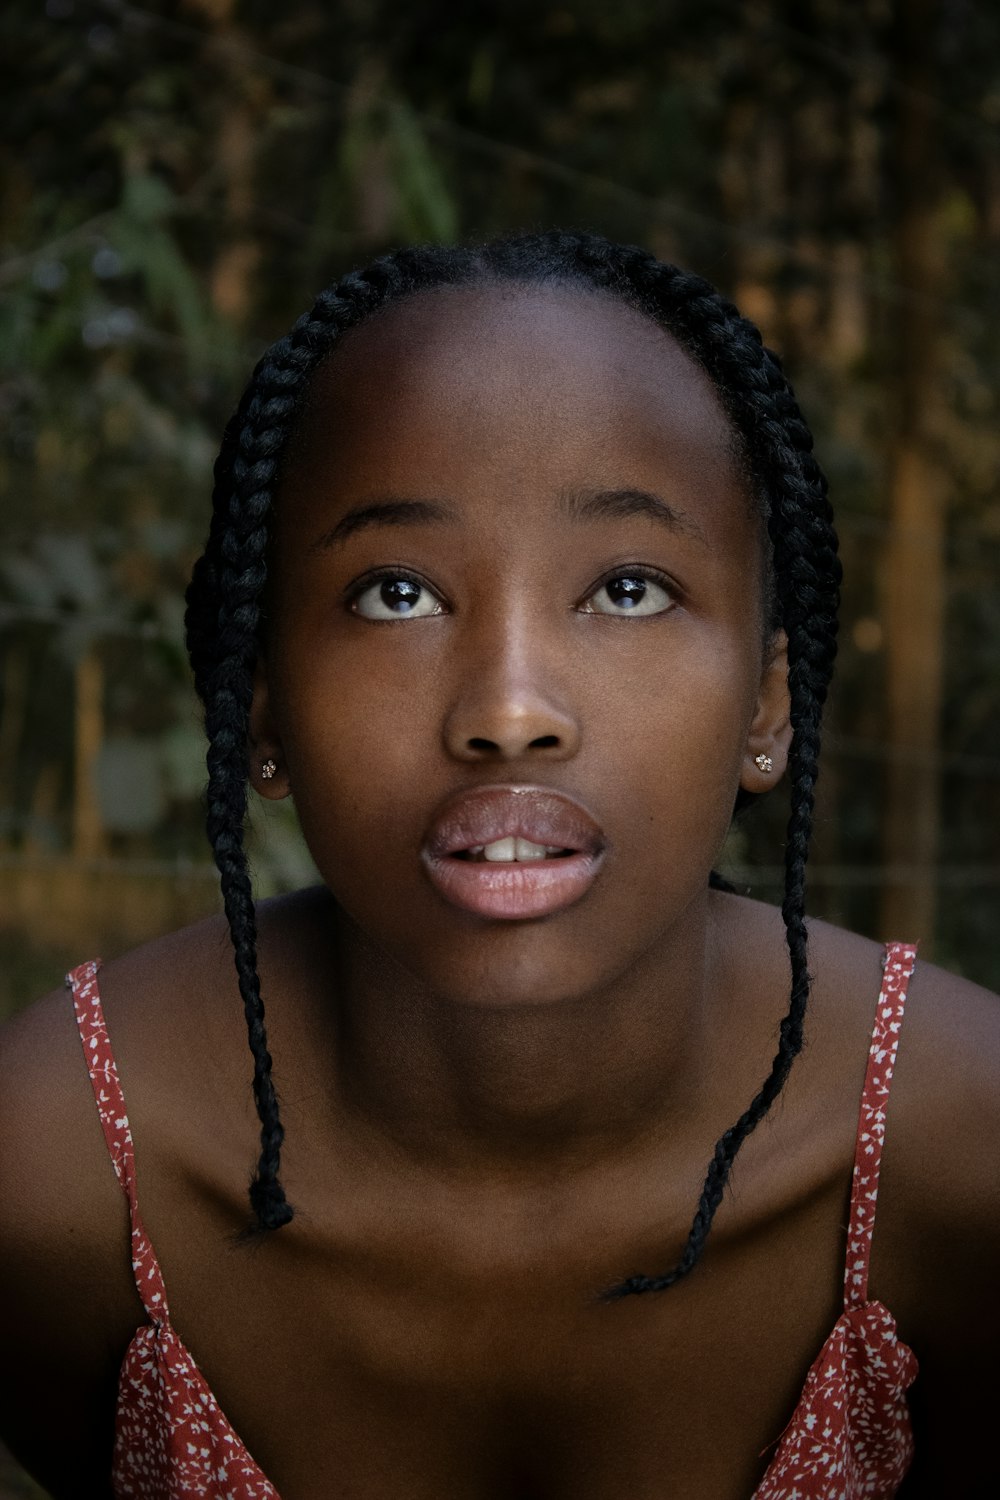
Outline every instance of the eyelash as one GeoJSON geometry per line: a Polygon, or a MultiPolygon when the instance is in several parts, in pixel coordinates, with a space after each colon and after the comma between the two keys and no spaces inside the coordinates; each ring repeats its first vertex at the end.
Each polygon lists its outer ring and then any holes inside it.
{"type": "MultiPolygon", "coordinates": [[[[612,569],[596,582],[586,596],[588,600],[603,587],[615,579],[624,578],[637,578],[657,584],[671,598],[671,608],[680,601],[681,592],[678,586],[665,574],[649,565],[625,564],[612,569]]],[[[671,609],[666,609],[644,618],[653,618],[661,614],[669,613],[671,609]]]]}
{"type": "MultiPolygon", "coordinates": [[[[428,581],[409,569],[386,567],[366,574],[350,586],[345,595],[345,602],[349,610],[353,611],[354,604],[367,590],[384,581],[405,581],[410,582],[430,592],[435,598],[439,598],[437,592],[428,581]]],[[[396,623],[392,621],[370,620],[369,623],[396,623]]]]}
{"type": "MultiPolygon", "coordinates": [[[[366,574],[350,586],[345,596],[346,607],[355,614],[354,604],[368,589],[384,581],[405,580],[425,589],[441,602],[438,593],[428,581],[409,569],[386,567],[366,574]]],[[[646,564],[625,564],[615,567],[598,580],[584,597],[587,601],[605,585],[618,578],[639,578],[658,584],[670,597],[675,605],[680,601],[681,590],[668,576],[646,564]]],[[[368,619],[369,624],[396,624],[393,620],[368,619]]],[[[665,615],[670,610],[664,610],[656,613],[665,615]]]]}

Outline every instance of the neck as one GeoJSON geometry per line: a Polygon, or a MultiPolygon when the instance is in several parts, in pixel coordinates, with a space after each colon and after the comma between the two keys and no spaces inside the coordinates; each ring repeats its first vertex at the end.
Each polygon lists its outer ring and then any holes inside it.
{"type": "Polygon", "coordinates": [[[704,892],[675,926],[602,989],[545,1004],[480,1005],[441,997],[383,953],[338,909],[334,930],[337,1018],[335,1056],[338,1101],[358,1125],[390,1137],[394,1148],[421,1162],[457,1171],[528,1174],[581,1167],[622,1157],[643,1141],[675,1133],[698,1115],[714,1017],[713,997],[721,992],[710,911],[716,899],[704,892]]]}

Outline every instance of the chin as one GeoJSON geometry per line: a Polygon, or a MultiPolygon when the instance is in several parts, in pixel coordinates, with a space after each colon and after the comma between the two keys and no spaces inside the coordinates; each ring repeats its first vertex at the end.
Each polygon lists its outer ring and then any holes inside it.
{"type": "Polygon", "coordinates": [[[495,1010],[534,1009],[579,1003],[587,994],[598,992],[614,981],[619,967],[607,964],[608,954],[558,936],[537,923],[528,943],[524,924],[497,924],[486,933],[478,935],[474,945],[452,945],[444,963],[440,946],[413,953],[405,965],[427,990],[447,1003],[472,1009],[495,1010]]]}

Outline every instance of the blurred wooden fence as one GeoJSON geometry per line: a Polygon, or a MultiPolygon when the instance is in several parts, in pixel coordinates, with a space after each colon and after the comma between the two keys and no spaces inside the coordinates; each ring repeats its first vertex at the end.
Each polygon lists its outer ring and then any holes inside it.
{"type": "Polygon", "coordinates": [[[217,873],[214,866],[152,861],[96,860],[79,863],[68,856],[28,858],[0,853],[0,932],[21,934],[35,942],[42,941],[61,948],[79,948],[84,959],[98,938],[122,950],[202,917],[220,908],[217,873]]]}

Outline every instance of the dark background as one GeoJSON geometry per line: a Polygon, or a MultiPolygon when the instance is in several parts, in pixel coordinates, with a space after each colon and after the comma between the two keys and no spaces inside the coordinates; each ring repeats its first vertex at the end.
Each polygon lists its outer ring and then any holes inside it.
{"type": "MultiPolygon", "coordinates": [[[[181,643],[181,590],[206,526],[210,466],[220,430],[252,361],[332,276],[401,241],[479,236],[514,226],[585,225],[694,266],[734,295],[783,354],[816,431],[839,514],[847,579],[842,653],[827,742],[813,877],[813,910],[877,935],[917,936],[942,962],[1000,984],[992,926],[998,888],[1000,592],[997,395],[1000,208],[1000,12],[968,0],[861,0],[857,3],[738,4],[735,0],[622,0],[617,5],[552,3],[271,5],[219,0],[139,7],[88,0],[22,0],[5,8],[0,285],[0,902],[6,1005],[19,1002],[95,945],[109,951],[215,902],[201,830],[202,749],[181,643]]],[[[774,888],[783,814],[779,797],[733,836],[732,865],[765,894],[774,888]]],[[[292,824],[280,813],[257,821],[256,861],[263,890],[309,876],[292,824]]]]}
{"type": "MultiPolygon", "coordinates": [[[[831,477],[846,570],[843,645],[827,734],[810,900],[812,911],[875,936],[917,938],[937,961],[1000,988],[996,901],[1000,892],[1000,497],[998,493],[1000,353],[1000,9],[984,0],[796,0],[796,4],[705,0],[477,4],[214,0],[128,5],[87,0],[13,0],[3,9],[0,84],[6,126],[0,153],[0,1015],[55,985],[68,963],[116,951],[216,906],[215,882],[201,830],[202,743],[181,642],[182,588],[206,526],[211,463],[222,425],[255,358],[334,276],[399,242],[477,237],[513,227],[581,226],[642,243],[701,272],[734,296],[785,357],[831,477]]],[[[781,792],[732,835],[729,869],[765,897],[776,893],[784,811],[781,792]]],[[[253,851],[261,892],[311,878],[287,806],[254,810],[253,851]]]]}

